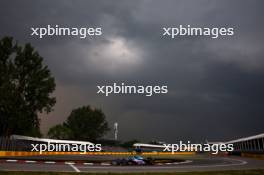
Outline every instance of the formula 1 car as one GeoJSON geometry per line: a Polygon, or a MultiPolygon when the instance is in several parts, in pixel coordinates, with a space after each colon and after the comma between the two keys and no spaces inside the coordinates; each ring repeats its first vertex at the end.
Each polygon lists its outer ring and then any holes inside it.
{"type": "Polygon", "coordinates": [[[113,165],[153,165],[153,162],[151,158],[144,159],[143,157],[139,156],[131,156],[131,157],[120,159],[113,160],[111,163],[113,165]]]}

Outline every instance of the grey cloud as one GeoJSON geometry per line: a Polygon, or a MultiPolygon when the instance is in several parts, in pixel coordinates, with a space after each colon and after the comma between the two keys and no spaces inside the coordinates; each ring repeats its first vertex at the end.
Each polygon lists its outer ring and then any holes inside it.
{"type": "Polygon", "coordinates": [[[242,1],[227,1],[189,0],[175,1],[169,0],[161,1],[155,0],[133,1],[67,1],[38,2],[33,0],[25,2],[18,1],[0,2],[0,19],[1,23],[0,36],[11,35],[21,43],[30,42],[34,45],[43,57],[56,78],[57,88],[55,94],[58,99],[54,112],[46,116],[42,116],[42,128],[45,133],[49,127],[66,119],[72,108],[88,104],[102,108],[111,124],[117,120],[120,124],[120,138],[125,139],[137,138],[147,141],[154,139],[174,142],[180,139],[190,139],[196,141],[201,141],[205,139],[226,140],[239,136],[244,136],[263,132],[262,106],[263,102],[263,54],[263,4],[262,0],[242,1]],[[38,39],[30,37],[29,28],[35,26],[53,24],[76,26],[103,26],[104,35],[95,39],[83,39],[67,37],[61,37],[38,39]],[[174,39],[165,39],[161,37],[163,26],[174,26],[181,24],[188,24],[200,26],[220,26],[235,27],[235,36],[228,38],[213,39],[200,37],[189,37],[174,39]],[[132,96],[115,96],[105,97],[96,94],[96,85],[112,83],[115,82],[124,82],[128,84],[143,85],[153,84],[162,85],[168,85],[169,94],[146,97],[138,95],[132,96]]]}

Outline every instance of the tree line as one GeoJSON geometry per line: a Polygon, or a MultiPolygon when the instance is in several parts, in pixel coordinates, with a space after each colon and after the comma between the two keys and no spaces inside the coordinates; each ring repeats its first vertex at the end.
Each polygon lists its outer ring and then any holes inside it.
{"type": "MultiPolygon", "coordinates": [[[[13,134],[41,137],[40,126],[40,121],[38,114],[45,112],[46,113],[51,113],[56,102],[56,98],[52,96],[56,86],[55,79],[52,75],[47,65],[44,66],[43,59],[30,43],[20,45],[11,37],[5,37],[0,40],[0,136],[8,137],[13,134]]],[[[48,133],[48,136],[52,138],[65,139],[94,141],[99,138],[105,135],[109,129],[104,113],[99,109],[94,109],[88,105],[73,110],[66,121],[51,128],[48,133]]]]}

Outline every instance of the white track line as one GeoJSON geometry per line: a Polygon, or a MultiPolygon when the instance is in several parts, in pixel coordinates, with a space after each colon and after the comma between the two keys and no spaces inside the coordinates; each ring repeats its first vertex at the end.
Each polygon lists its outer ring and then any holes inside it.
{"type": "Polygon", "coordinates": [[[50,164],[55,164],[57,162],[53,161],[46,161],[43,163],[50,164]]]}
{"type": "Polygon", "coordinates": [[[13,160],[9,159],[11,160],[6,160],[6,162],[17,162],[19,160],[13,160]]]}
{"type": "Polygon", "coordinates": [[[171,164],[175,164],[178,165],[181,164],[186,164],[194,162],[190,160],[185,160],[187,161],[179,162],[175,162],[171,164]]]}
{"type": "Polygon", "coordinates": [[[176,169],[185,168],[203,168],[218,167],[222,167],[235,166],[239,166],[247,164],[247,162],[246,161],[237,159],[226,158],[223,160],[227,160],[231,161],[229,160],[240,162],[238,163],[223,164],[207,165],[193,165],[187,166],[171,167],[159,167],[162,168],[178,168],[176,169]]]}
{"type": "Polygon", "coordinates": [[[26,160],[25,163],[36,163],[36,161],[26,160]]]}
{"type": "Polygon", "coordinates": [[[74,163],[76,162],[65,162],[65,164],[72,165],[76,164],[74,163]]]}
{"type": "Polygon", "coordinates": [[[73,168],[75,172],[81,172],[77,167],[72,164],[68,164],[69,166],[73,168]]]}
{"type": "Polygon", "coordinates": [[[94,163],[89,163],[85,162],[87,163],[83,163],[83,165],[94,165],[94,163]]]}

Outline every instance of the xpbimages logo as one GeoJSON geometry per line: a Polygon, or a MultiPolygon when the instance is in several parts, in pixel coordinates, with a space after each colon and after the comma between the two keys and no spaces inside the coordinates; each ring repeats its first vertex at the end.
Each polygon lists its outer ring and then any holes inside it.
{"type": "Polygon", "coordinates": [[[151,96],[154,94],[167,94],[168,92],[168,86],[160,86],[156,85],[154,86],[150,85],[146,86],[140,85],[137,86],[133,85],[125,85],[125,83],[121,83],[119,86],[117,83],[113,83],[113,85],[109,85],[97,86],[98,90],[97,89],[97,94],[102,94],[106,96],[108,96],[111,94],[142,94],[146,96],[151,96]]]}
{"type": "Polygon", "coordinates": [[[41,155],[43,151],[44,152],[80,152],[84,153],[89,152],[97,152],[102,151],[102,149],[101,144],[78,144],[72,143],[74,144],[62,143],[50,143],[44,144],[45,143],[41,144],[31,144],[32,148],[31,151],[34,152],[39,152],[41,155]]]}
{"type": "Polygon", "coordinates": [[[34,36],[41,39],[41,38],[55,36],[77,36],[82,39],[86,38],[88,36],[98,36],[102,35],[102,28],[100,27],[94,28],[96,27],[88,27],[90,28],[84,27],[79,28],[75,27],[61,27],[58,25],[53,26],[49,25],[45,26],[47,27],[31,27],[31,36],[34,36]]]}
{"type": "Polygon", "coordinates": [[[163,27],[163,37],[174,38],[182,36],[205,36],[210,37],[214,39],[218,38],[221,36],[233,36],[234,34],[234,28],[230,27],[226,28],[227,27],[215,27],[211,28],[207,27],[192,27],[191,25],[183,26],[185,25],[180,25],[176,27],[163,27]]]}
{"type": "Polygon", "coordinates": [[[179,152],[212,152],[212,154],[217,154],[220,152],[230,152],[234,151],[234,147],[233,144],[226,144],[222,143],[216,144],[207,144],[209,143],[201,144],[194,144],[189,141],[186,143],[182,143],[184,142],[180,141],[179,144],[163,144],[164,147],[163,152],[172,152],[170,153],[179,152]]]}

